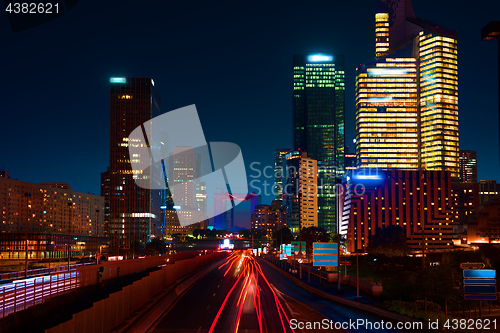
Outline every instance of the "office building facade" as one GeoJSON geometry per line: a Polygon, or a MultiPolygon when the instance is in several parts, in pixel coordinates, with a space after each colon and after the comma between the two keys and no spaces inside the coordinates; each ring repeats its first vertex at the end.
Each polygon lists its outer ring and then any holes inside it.
{"type": "Polygon", "coordinates": [[[275,152],[274,176],[275,177],[274,184],[274,194],[276,200],[283,200],[283,182],[282,184],[283,176],[283,159],[286,157],[284,156],[292,150],[288,149],[280,148],[282,149],[276,149],[275,152]]]}
{"type": "Polygon", "coordinates": [[[452,196],[454,203],[453,209],[454,211],[454,217],[453,234],[454,242],[461,244],[462,235],[467,233],[467,228],[470,223],[472,223],[478,213],[480,204],[479,183],[472,183],[452,182],[452,196]]]}
{"type": "Polygon", "coordinates": [[[347,252],[365,251],[369,244],[370,237],[375,234],[375,230],[393,225],[399,226],[405,230],[408,245],[411,251],[417,252],[423,250],[439,250],[452,248],[453,242],[453,204],[451,184],[451,172],[447,171],[402,170],[394,169],[388,170],[358,169],[347,173],[341,206],[343,211],[341,232],[347,236],[347,252]]]}
{"type": "Polygon", "coordinates": [[[477,174],[477,152],[468,150],[459,150],[459,161],[460,177],[460,181],[464,183],[478,183],[477,174]]]}
{"type": "Polygon", "coordinates": [[[153,182],[152,178],[146,179],[147,176],[132,170],[131,159],[144,160],[148,157],[135,156],[129,157],[128,145],[147,145],[147,142],[128,142],[128,137],[134,129],[160,114],[160,101],[159,94],[154,85],[154,81],[150,78],[110,78],[110,85],[110,155],[109,178],[109,195],[106,199],[109,203],[109,219],[107,228],[110,245],[110,253],[124,255],[135,255],[129,252],[137,247],[132,245],[137,242],[141,248],[154,237],[161,237],[161,223],[160,210],[161,200],[160,191],[137,186],[135,180],[140,178],[143,184],[153,182]]]}
{"type": "Polygon", "coordinates": [[[318,170],[317,161],[307,156],[306,152],[294,151],[287,154],[284,161],[284,175],[283,184],[286,184],[284,188],[284,206],[286,206],[288,217],[288,225],[293,233],[298,233],[302,228],[311,227],[318,227],[318,200],[318,179],[317,174],[318,170]]]}
{"type": "Polygon", "coordinates": [[[498,198],[500,194],[500,184],[496,184],[496,180],[480,180],[479,184],[480,204],[483,204],[491,200],[498,198]]]}
{"type": "Polygon", "coordinates": [[[257,205],[251,217],[251,230],[262,230],[262,236],[271,239],[274,232],[286,226],[287,224],[287,213],[286,208],[282,206],[282,200],[273,200],[271,205],[257,205]]]}
{"type": "Polygon", "coordinates": [[[468,225],[466,244],[477,243],[489,243],[500,244],[500,198],[497,197],[481,205],[474,221],[474,222],[468,225]]]}
{"type": "Polygon", "coordinates": [[[458,86],[457,33],[416,17],[409,0],[379,0],[375,17],[376,43],[376,59],[357,68],[356,75],[356,149],[360,167],[377,168],[394,168],[410,170],[442,170],[451,172],[452,178],[459,179],[458,86]]]}
{"type": "Polygon", "coordinates": [[[107,245],[107,239],[104,235],[104,198],[96,195],[75,191],[68,185],[64,183],[51,183],[37,184],[6,178],[0,177],[0,200],[2,204],[0,230],[0,252],[4,259],[24,259],[26,252],[26,234],[28,238],[28,259],[67,258],[68,248],[72,255],[94,254],[103,246],[107,245]]]}
{"type": "Polygon", "coordinates": [[[335,178],[341,176],[344,170],[345,126],[345,78],[344,59],[343,55],[336,55],[324,53],[315,54],[310,53],[302,55],[295,55],[293,62],[294,88],[293,101],[293,111],[294,121],[293,125],[294,145],[294,151],[307,151],[307,156],[317,161],[318,167],[318,222],[320,227],[330,231],[336,231],[335,210],[335,178]]]}

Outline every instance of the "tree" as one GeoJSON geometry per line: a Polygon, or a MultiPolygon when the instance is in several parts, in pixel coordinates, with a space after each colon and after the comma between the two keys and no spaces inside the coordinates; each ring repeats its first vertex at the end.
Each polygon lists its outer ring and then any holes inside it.
{"type": "Polygon", "coordinates": [[[151,241],[146,244],[146,254],[149,255],[153,255],[160,254],[164,253],[165,245],[164,241],[159,238],[152,238],[151,241]]]}
{"type": "Polygon", "coordinates": [[[288,227],[284,227],[275,231],[273,231],[272,241],[273,243],[271,244],[277,244],[277,247],[280,247],[281,244],[289,244],[294,239],[293,235],[291,231],[288,227]]]}
{"type": "Polygon", "coordinates": [[[404,229],[399,226],[391,225],[382,229],[377,227],[374,235],[370,236],[369,245],[368,243],[367,252],[371,254],[383,254],[389,257],[398,256],[406,256],[410,251],[406,239],[406,234],[404,229]]]}
{"type": "Polygon", "coordinates": [[[193,232],[193,236],[194,238],[198,238],[198,236],[200,236],[203,238],[203,236],[201,236],[201,232],[201,230],[199,229],[194,229],[193,232]]]}
{"type": "MultiPolygon", "coordinates": [[[[240,234],[242,238],[247,239],[251,239],[252,237],[252,230],[240,230],[239,232],[239,236],[240,234]]],[[[260,240],[262,237],[262,230],[253,230],[253,234],[254,240],[260,240]]]]}

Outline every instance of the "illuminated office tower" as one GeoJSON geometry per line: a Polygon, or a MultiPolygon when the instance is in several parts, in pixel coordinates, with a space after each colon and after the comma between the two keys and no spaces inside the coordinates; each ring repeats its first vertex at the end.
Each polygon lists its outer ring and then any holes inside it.
{"type": "MultiPolygon", "coordinates": [[[[108,223],[106,230],[109,238],[110,253],[114,255],[139,255],[133,250],[138,243],[141,248],[154,237],[160,236],[160,209],[161,199],[159,191],[138,187],[135,183],[135,179],[144,177],[141,173],[133,171],[131,165],[131,159],[146,158],[139,156],[129,156],[128,145],[145,145],[149,143],[140,141],[129,142],[128,137],[133,130],[147,121],[160,114],[160,102],[159,95],[151,78],[110,78],[110,165],[107,176],[109,180],[107,184],[109,191],[106,200],[109,205],[109,215],[106,222],[108,223]]],[[[153,182],[152,177],[146,181],[153,182]]]]}
{"type": "Polygon", "coordinates": [[[375,31],[376,37],[376,56],[379,57],[385,52],[389,50],[389,13],[376,13],[376,27],[375,31]]]}
{"type": "Polygon", "coordinates": [[[359,167],[438,170],[450,171],[453,179],[458,178],[458,82],[457,43],[456,32],[440,27],[428,21],[416,18],[410,0],[378,0],[375,18],[376,40],[375,60],[358,67],[356,75],[356,125],[357,133],[356,150],[358,157],[359,167]]]}
{"type": "Polygon", "coordinates": [[[318,208],[319,198],[317,194],[318,181],[317,174],[317,161],[308,157],[307,152],[293,151],[286,155],[283,165],[283,178],[284,206],[286,206],[288,217],[288,224],[293,233],[298,233],[300,229],[310,227],[318,227],[318,219],[319,213],[318,208]]]}
{"type": "Polygon", "coordinates": [[[187,147],[174,147],[174,150],[169,159],[170,165],[170,169],[168,173],[169,177],[169,180],[175,182],[171,189],[172,194],[175,199],[175,205],[183,207],[181,209],[193,210],[197,209],[197,202],[195,202],[196,185],[195,180],[196,179],[195,172],[196,166],[194,148],[185,146],[187,147]]]}
{"type": "Polygon", "coordinates": [[[335,206],[335,177],[342,175],[344,170],[344,149],[345,145],[344,122],[345,96],[345,84],[344,59],[343,55],[334,55],[325,53],[294,55],[294,96],[293,100],[294,116],[294,151],[307,151],[307,156],[317,161],[318,167],[318,226],[331,231],[336,231],[335,206]]]}
{"type": "Polygon", "coordinates": [[[427,170],[443,170],[450,171],[453,179],[459,178],[459,137],[458,106],[458,70],[456,33],[440,29],[425,30],[420,33],[420,95],[422,167],[427,170]]]}
{"type": "Polygon", "coordinates": [[[274,175],[275,179],[274,184],[274,193],[276,200],[282,200],[283,194],[283,181],[282,183],[283,175],[282,169],[283,167],[283,161],[285,157],[285,155],[291,151],[291,149],[286,149],[280,148],[282,149],[276,149],[275,152],[275,160],[274,175]]]}
{"type": "Polygon", "coordinates": [[[415,58],[386,58],[358,68],[356,84],[356,111],[357,151],[360,167],[367,168],[391,168],[418,169],[419,155],[417,81],[417,62],[415,58]]]}

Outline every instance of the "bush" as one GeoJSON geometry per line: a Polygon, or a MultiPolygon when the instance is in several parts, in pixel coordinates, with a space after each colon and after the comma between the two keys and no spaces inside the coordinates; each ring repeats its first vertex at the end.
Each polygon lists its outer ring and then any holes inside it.
{"type": "Polygon", "coordinates": [[[441,309],[440,305],[431,301],[427,301],[427,314],[425,308],[425,300],[418,300],[414,302],[394,301],[386,301],[383,303],[383,307],[388,310],[394,312],[411,317],[424,320],[434,320],[439,319],[439,322],[443,323],[445,322],[445,318],[444,314],[440,313],[441,309]]]}

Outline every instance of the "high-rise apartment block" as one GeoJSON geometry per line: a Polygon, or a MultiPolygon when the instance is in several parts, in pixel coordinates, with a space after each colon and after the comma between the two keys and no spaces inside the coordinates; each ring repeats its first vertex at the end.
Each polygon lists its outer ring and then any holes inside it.
{"type": "Polygon", "coordinates": [[[459,175],[458,93],[457,33],[416,17],[413,11],[410,0],[379,0],[375,17],[376,49],[376,59],[358,67],[356,75],[356,149],[360,167],[377,168],[394,168],[412,170],[422,169],[450,171],[452,178],[457,179],[459,175]]]}
{"type": "Polygon", "coordinates": [[[342,175],[344,169],[345,125],[344,121],[345,103],[345,80],[344,56],[325,53],[309,53],[307,54],[294,56],[293,65],[294,84],[293,107],[294,122],[293,126],[294,140],[294,151],[307,151],[307,156],[317,161],[318,169],[318,225],[330,231],[336,231],[335,210],[335,178],[342,175]]]}
{"type": "Polygon", "coordinates": [[[251,226],[252,230],[262,230],[262,236],[265,237],[271,238],[274,231],[282,228],[286,225],[287,221],[286,216],[286,208],[283,207],[281,200],[273,200],[272,205],[257,205],[251,218],[251,226]]]}
{"type": "Polygon", "coordinates": [[[0,176],[0,201],[2,205],[0,212],[0,253],[4,259],[18,259],[25,258],[26,250],[26,236],[28,236],[28,258],[33,259],[66,258],[68,251],[79,254],[93,254],[100,249],[100,245],[107,245],[107,240],[104,236],[104,198],[96,195],[73,191],[69,185],[64,183],[45,183],[37,184],[6,178],[0,176]]]}

